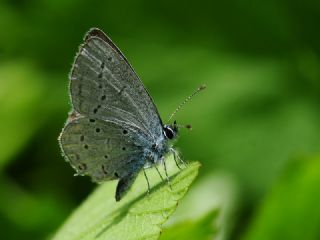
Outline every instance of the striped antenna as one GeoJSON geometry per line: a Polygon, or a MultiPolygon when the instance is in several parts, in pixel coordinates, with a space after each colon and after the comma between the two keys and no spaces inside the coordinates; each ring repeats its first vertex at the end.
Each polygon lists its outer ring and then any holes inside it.
{"type": "Polygon", "coordinates": [[[205,85],[201,85],[200,87],[185,99],[175,110],[170,116],[168,120],[169,123],[170,121],[175,114],[176,116],[176,114],[182,107],[183,106],[193,97],[201,91],[205,89],[206,87],[205,85]]]}

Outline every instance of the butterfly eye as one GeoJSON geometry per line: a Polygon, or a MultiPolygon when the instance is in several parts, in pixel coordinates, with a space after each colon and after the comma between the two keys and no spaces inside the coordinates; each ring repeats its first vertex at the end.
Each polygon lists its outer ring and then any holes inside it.
{"type": "Polygon", "coordinates": [[[164,128],[164,132],[165,136],[169,139],[173,139],[175,135],[174,131],[168,126],[165,126],[164,128]]]}

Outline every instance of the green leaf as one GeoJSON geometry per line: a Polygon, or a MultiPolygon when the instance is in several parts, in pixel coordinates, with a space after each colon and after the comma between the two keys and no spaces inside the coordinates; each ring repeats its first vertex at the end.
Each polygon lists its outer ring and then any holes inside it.
{"type": "Polygon", "coordinates": [[[280,179],[275,185],[274,189],[269,193],[254,218],[246,235],[242,239],[251,240],[260,239],[258,240],[281,239],[300,240],[319,239],[320,233],[319,223],[320,221],[320,210],[319,206],[320,198],[320,157],[311,159],[299,159],[292,161],[280,179]]]}
{"type": "Polygon", "coordinates": [[[116,181],[106,182],[95,190],[89,197],[70,217],[54,237],[54,240],[94,239],[158,239],[160,234],[162,225],[174,211],[177,207],[178,201],[182,198],[197,175],[200,164],[197,162],[190,163],[187,167],[180,171],[172,165],[173,160],[166,159],[168,166],[172,189],[171,190],[166,181],[162,181],[154,169],[149,169],[147,173],[149,180],[152,185],[149,196],[146,192],[147,186],[143,174],[140,174],[130,192],[119,202],[115,202],[114,195],[116,185],[116,181]]]}
{"type": "Polygon", "coordinates": [[[170,227],[171,228],[164,229],[160,239],[163,240],[177,240],[175,239],[184,240],[195,239],[202,240],[206,240],[213,239],[214,234],[216,233],[217,229],[214,223],[214,221],[217,217],[219,212],[215,209],[216,210],[212,210],[207,214],[199,219],[195,221],[191,221],[191,220],[176,224],[170,227]]]}

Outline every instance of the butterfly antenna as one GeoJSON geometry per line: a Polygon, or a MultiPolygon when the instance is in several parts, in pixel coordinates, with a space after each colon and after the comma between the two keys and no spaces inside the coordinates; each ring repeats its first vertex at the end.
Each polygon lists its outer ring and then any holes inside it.
{"type": "Polygon", "coordinates": [[[168,122],[170,122],[170,121],[175,114],[176,116],[176,114],[182,107],[184,105],[193,97],[201,91],[205,89],[207,87],[204,85],[200,85],[202,86],[198,87],[196,91],[195,91],[184,100],[175,110],[170,116],[168,122]]]}

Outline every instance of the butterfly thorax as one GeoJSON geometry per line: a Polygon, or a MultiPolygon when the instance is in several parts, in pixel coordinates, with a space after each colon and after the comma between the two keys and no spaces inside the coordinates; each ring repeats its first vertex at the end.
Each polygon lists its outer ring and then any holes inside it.
{"type": "Polygon", "coordinates": [[[145,151],[146,163],[145,167],[149,167],[162,161],[165,155],[169,153],[171,151],[169,151],[172,146],[172,145],[169,140],[172,140],[177,137],[177,135],[178,129],[174,126],[168,125],[164,125],[163,129],[163,133],[160,138],[156,142],[151,145],[151,148],[146,148],[145,151]]]}

